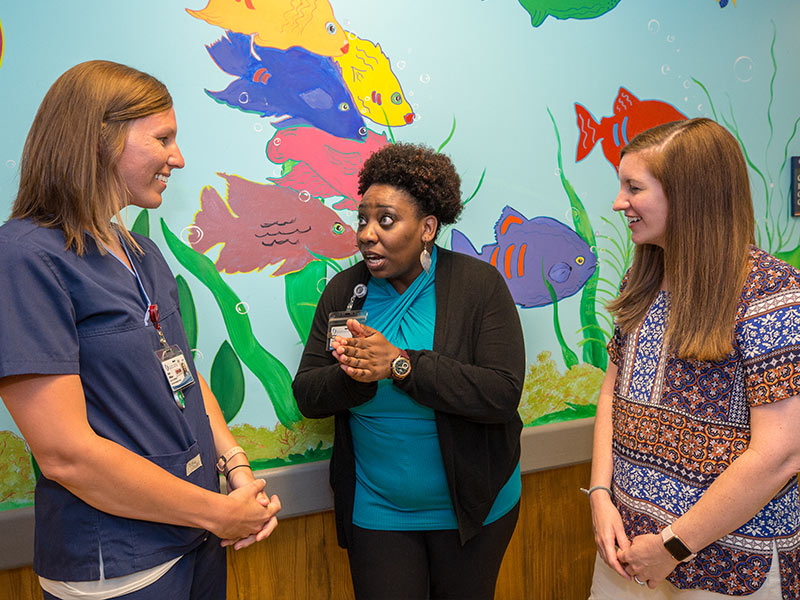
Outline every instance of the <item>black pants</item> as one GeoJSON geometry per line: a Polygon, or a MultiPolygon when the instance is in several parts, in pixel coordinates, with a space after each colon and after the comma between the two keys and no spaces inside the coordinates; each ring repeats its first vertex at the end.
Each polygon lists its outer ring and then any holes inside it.
{"type": "Polygon", "coordinates": [[[352,579],[357,600],[492,600],[498,574],[504,554],[515,528],[519,513],[519,502],[511,511],[496,521],[483,527],[481,532],[462,546],[457,530],[415,531],[393,531],[369,530],[354,526],[353,538],[348,549],[352,579]]]}

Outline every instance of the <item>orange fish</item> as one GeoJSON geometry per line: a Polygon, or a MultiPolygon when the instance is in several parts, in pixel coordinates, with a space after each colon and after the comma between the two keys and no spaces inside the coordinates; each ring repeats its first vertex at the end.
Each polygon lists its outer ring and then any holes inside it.
{"type": "Polygon", "coordinates": [[[253,42],[257,45],[285,50],[294,46],[300,46],[313,53],[329,57],[339,56],[347,52],[349,45],[346,33],[334,17],[332,8],[328,0],[295,0],[289,3],[284,0],[209,0],[208,5],[202,10],[186,9],[189,14],[212,24],[234,32],[253,36],[253,42]]]}

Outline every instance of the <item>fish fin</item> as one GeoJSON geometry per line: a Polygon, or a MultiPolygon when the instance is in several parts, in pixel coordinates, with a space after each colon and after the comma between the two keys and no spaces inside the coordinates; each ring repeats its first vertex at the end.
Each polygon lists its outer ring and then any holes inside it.
{"type": "Polygon", "coordinates": [[[344,198],[333,204],[331,208],[338,210],[346,209],[349,210],[358,210],[358,202],[352,198],[348,197],[344,197],[344,198]]]}
{"type": "Polygon", "coordinates": [[[614,102],[614,114],[617,115],[621,114],[629,110],[635,103],[639,102],[639,99],[624,87],[620,87],[616,98],[614,102]]]}
{"type": "Polygon", "coordinates": [[[481,254],[476,249],[469,239],[463,233],[456,229],[451,230],[451,248],[453,251],[477,258],[481,258],[481,254]]]}
{"type": "Polygon", "coordinates": [[[193,224],[204,233],[196,242],[191,243],[192,248],[198,252],[205,253],[218,244],[226,242],[215,235],[221,228],[225,228],[227,222],[234,218],[225,202],[216,189],[211,186],[205,186],[201,192],[200,209],[195,215],[193,224]]]}
{"type": "Polygon", "coordinates": [[[295,256],[287,257],[283,260],[278,268],[270,274],[270,277],[283,276],[300,270],[306,266],[310,262],[315,258],[306,251],[303,256],[295,256]]]}
{"type": "Polygon", "coordinates": [[[360,153],[356,152],[352,152],[348,153],[337,150],[326,144],[325,147],[326,155],[330,163],[338,167],[345,175],[352,176],[356,176],[361,168],[362,164],[362,159],[360,153]]]}
{"type": "Polygon", "coordinates": [[[503,210],[500,217],[495,225],[495,235],[496,241],[499,241],[507,232],[510,226],[526,223],[527,219],[522,214],[512,207],[507,205],[503,210]]]}
{"type": "Polygon", "coordinates": [[[311,108],[317,110],[327,110],[333,107],[333,99],[330,94],[321,88],[316,87],[298,94],[299,98],[307,105],[311,108]]]}
{"type": "Polygon", "coordinates": [[[250,37],[242,34],[228,31],[218,41],[205,46],[212,59],[221,70],[231,75],[238,76],[243,76],[246,72],[251,59],[250,48],[250,37]]]}
{"type": "Polygon", "coordinates": [[[575,103],[576,118],[579,131],[579,139],[576,154],[576,162],[583,160],[591,151],[597,143],[603,137],[599,132],[599,125],[588,110],[579,103],[575,103]]]}
{"type": "Polygon", "coordinates": [[[313,196],[322,198],[341,195],[341,193],[332,187],[319,176],[314,170],[309,167],[307,163],[301,162],[293,167],[292,171],[279,178],[269,178],[270,181],[282,186],[298,192],[307,191],[313,196]]]}
{"type": "Polygon", "coordinates": [[[246,216],[257,211],[267,200],[264,195],[265,189],[273,185],[256,182],[237,175],[231,175],[219,172],[216,174],[226,180],[226,201],[231,210],[235,215],[246,216]]]}

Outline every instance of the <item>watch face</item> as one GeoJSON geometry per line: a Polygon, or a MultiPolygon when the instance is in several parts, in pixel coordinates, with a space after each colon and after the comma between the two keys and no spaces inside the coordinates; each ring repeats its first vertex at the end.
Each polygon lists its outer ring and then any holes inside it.
{"type": "Polygon", "coordinates": [[[665,547],[676,561],[682,561],[691,556],[691,552],[682,542],[678,537],[672,537],[663,542],[665,547]]]}
{"type": "Polygon", "coordinates": [[[402,378],[406,376],[410,371],[411,366],[409,361],[403,356],[399,356],[393,361],[392,366],[392,372],[395,377],[402,378]]]}

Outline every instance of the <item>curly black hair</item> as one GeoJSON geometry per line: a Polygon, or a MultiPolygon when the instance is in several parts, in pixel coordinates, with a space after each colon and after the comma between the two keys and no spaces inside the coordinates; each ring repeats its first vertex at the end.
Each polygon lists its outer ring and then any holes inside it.
{"type": "Polygon", "coordinates": [[[396,143],[385,146],[371,155],[365,162],[359,174],[359,183],[358,194],[363,195],[372,184],[388,184],[407,192],[413,199],[421,215],[434,215],[441,226],[455,222],[462,210],[460,183],[460,179],[451,160],[445,155],[423,145],[407,143],[396,143]]]}

